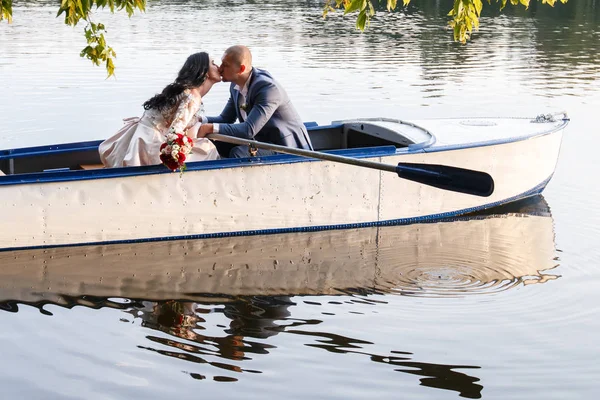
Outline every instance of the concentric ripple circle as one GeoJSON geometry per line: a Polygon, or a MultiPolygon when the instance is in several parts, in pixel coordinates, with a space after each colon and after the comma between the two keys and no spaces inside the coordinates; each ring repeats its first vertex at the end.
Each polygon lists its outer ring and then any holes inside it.
{"type": "Polygon", "coordinates": [[[557,266],[552,218],[548,215],[514,214],[486,216],[475,219],[415,225],[412,229],[394,231],[384,227],[379,235],[380,241],[378,259],[377,286],[383,290],[402,295],[435,297],[475,295],[499,293],[521,285],[544,282],[557,277],[547,271],[557,266]]]}

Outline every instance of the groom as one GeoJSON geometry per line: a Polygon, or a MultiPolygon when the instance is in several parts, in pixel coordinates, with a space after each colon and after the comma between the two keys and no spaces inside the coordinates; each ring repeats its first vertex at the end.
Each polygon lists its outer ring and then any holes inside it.
{"type": "MultiPolygon", "coordinates": [[[[215,133],[291,147],[312,150],[312,146],[306,129],[301,119],[281,85],[266,71],[252,67],[252,56],[249,49],[244,46],[237,45],[229,48],[224,53],[219,71],[224,82],[231,82],[230,91],[230,97],[219,117],[203,117],[203,123],[198,132],[198,137],[203,137],[211,133],[215,133]]],[[[249,156],[248,146],[242,146],[216,141],[215,144],[222,157],[240,158],[249,156]]],[[[274,151],[259,149],[256,155],[263,156],[275,154],[274,151]]]]}

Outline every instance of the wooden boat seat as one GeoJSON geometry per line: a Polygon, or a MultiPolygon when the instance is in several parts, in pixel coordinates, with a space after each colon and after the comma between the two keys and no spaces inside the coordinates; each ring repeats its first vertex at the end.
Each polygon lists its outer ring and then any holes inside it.
{"type": "Polygon", "coordinates": [[[99,169],[104,168],[104,165],[100,163],[98,164],[81,164],[78,166],[82,169],[86,170],[99,169]]]}

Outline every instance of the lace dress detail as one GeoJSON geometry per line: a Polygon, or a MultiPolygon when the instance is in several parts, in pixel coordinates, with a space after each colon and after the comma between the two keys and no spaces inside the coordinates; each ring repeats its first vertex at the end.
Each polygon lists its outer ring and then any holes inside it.
{"type": "MultiPolygon", "coordinates": [[[[204,105],[193,95],[188,91],[184,91],[178,98],[175,106],[161,111],[154,109],[146,110],[141,118],[131,118],[124,120],[125,124],[115,135],[101,143],[99,147],[100,158],[106,167],[113,167],[151,165],[160,164],[160,145],[164,142],[166,134],[170,131],[183,133],[201,120],[204,112],[204,105]]],[[[204,138],[194,139],[194,146],[192,152],[187,158],[187,162],[191,162],[218,159],[219,155],[213,143],[204,138]]]]}
{"type": "Polygon", "coordinates": [[[174,132],[182,132],[186,129],[194,125],[198,120],[197,114],[202,115],[204,108],[202,103],[198,104],[197,100],[193,95],[186,91],[179,95],[177,104],[171,108],[160,111],[155,109],[147,110],[146,112],[149,116],[157,129],[165,132],[170,129],[174,132]]]}

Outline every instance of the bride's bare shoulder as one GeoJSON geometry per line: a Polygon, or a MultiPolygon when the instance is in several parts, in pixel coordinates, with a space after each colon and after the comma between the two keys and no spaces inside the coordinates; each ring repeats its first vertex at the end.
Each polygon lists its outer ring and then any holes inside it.
{"type": "Polygon", "coordinates": [[[188,89],[189,93],[189,94],[196,102],[200,103],[202,99],[202,97],[199,90],[195,88],[191,89],[188,89]]]}

